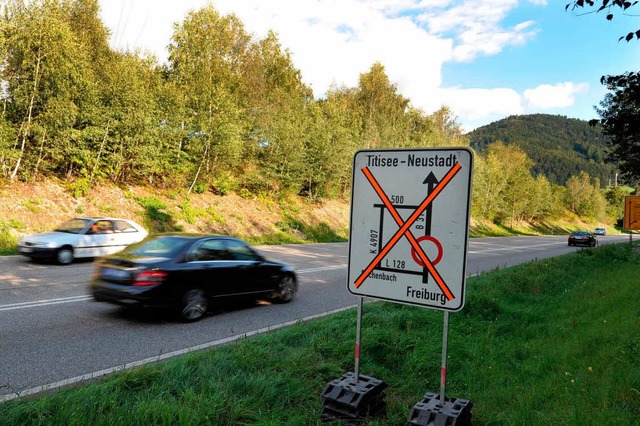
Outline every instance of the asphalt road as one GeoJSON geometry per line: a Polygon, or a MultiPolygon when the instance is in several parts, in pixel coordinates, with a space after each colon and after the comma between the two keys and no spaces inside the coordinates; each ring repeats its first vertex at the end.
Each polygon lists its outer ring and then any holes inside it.
{"type": "MultiPolygon", "coordinates": [[[[198,323],[185,324],[162,312],[130,312],[108,304],[93,302],[87,294],[87,283],[93,270],[92,262],[77,262],[68,266],[33,263],[21,256],[0,257],[0,402],[78,382],[126,368],[176,356],[187,352],[221,344],[355,306],[358,298],[347,291],[346,283],[348,243],[263,246],[258,248],[268,257],[295,265],[299,275],[299,292],[292,304],[272,305],[266,302],[246,303],[214,311],[198,323]]],[[[505,267],[536,259],[552,257],[580,249],[567,246],[567,236],[541,237],[480,238],[470,240],[467,261],[467,277],[498,267],[505,267]]],[[[599,239],[601,243],[628,241],[628,235],[610,235],[599,239]]]]}

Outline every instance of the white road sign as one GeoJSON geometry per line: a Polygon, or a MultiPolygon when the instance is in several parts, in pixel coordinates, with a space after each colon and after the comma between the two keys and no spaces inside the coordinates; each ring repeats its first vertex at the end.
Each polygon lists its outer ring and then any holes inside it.
{"type": "Polygon", "coordinates": [[[353,170],[349,250],[348,289],[353,294],[450,311],[459,311],[464,305],[465,272],[468,238],[473,156],[469,148],[436,148],[426,149],[363,150],[355,153],[353,170]]]}

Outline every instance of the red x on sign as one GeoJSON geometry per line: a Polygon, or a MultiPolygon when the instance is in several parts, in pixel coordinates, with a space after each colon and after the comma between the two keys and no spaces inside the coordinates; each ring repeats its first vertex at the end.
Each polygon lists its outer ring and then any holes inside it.
{"type": "Polygon", "coordinates": [[[468,243],[473,154],[468,147],[450,148],[360,150],[354,155],[352,187],[347,287],[352,294],[451,311],[459,311],[464,305],[467,249],[468,243]]]}
{"type": "Polygon", "coordinates": [[[387,254],[403,235],[406,237],[449,301],[455,299],[450,290],[426,255],[409,229],[415,221],[442,190],[451,180],[461,168],[460,164],[456,163],[428,196],[423,201],[405,223],[402,219],[375,178],[367,167],[361,169],[372,186],[387,208],[398,225],[399,229],[357,279],[354,286],[358,288],[375,267],[387,254]]]}

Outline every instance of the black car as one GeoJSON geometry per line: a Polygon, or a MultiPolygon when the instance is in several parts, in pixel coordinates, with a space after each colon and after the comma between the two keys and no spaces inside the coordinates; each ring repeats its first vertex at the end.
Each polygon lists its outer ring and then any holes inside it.
{"type": "Polygon", "coordinates": [[[586,246],[593,247],[597,245],[597,240],[595,235],[588,231],[575,231],[570,234],[568,241],[568,246],[574,246],[581,245],[586,246]]]}
{"type": "Polygon", "coordinates": [[[90,289],[93,299],[115,304],[170,308],[177,310],[184,321],[196,321],[204,316],[211,301],[234,297],[268,298],[276,302],[287,303],[293,299],[297,291],[297,277],[293,267],[282,263],[267,260],[247,243],[234,237],[178,233],[170,233],[149,236],[139,243],[130,246],[118,254],[106,256],[97,261],[90,289]]]}

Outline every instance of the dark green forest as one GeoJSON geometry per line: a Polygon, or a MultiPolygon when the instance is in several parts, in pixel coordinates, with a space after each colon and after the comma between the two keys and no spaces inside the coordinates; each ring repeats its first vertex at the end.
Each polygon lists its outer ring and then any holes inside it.
{"type": "Polygon", "coordinates": [[[592,178],[598,178],[603,186],[614,184],[610,180],[615,179],[616,166],[606,162],[606,140],[599,127],[590,126],[587,121],[555,115],[541,114],[511,116],[476,129],[469,133],[470,145],[480,152],[486,152],[487,146],[494,142],[501,141],[506,144],[512,144],[523,150],[533,162],[532,173],[545,175],[551,182],[560,185],[565,185],[570,177],[586,171],[592,178]]]}
{"type": "Polygon", "coordinates": [[[359,149],[470,146],[476,148],[472,211],[476,218],[511,224],[518,220],[539,221],[561,216],[568,210],[583,217],[599,220],[618,217],[619,193],[612,196],[602,188],[614,171],[604,163],[602,135],[582,121],[545,115],[512,117],[482,128],[468,135],[463,134],[454,113],[445,106],[431,114],[413,106],[389,79],[381,62],[361,72],[357,87],[333,86],[322,98],[315,99],[274,30],[261,39],[249,34],[236,16],[221,14],[211,5],[192,11],[180,22],[175,22],[166,64],[143,52],[113,50],[109,45],[109,32],[100,18],[98,0],[37,0],[5,2],[0,19],[0,180],[27,182],[55,177],[69,183],[77,193],[99,181],[177,189],[190,193],[295,195],[317,200],[347,196],[350,190],[352,156],[359,149]]]}

